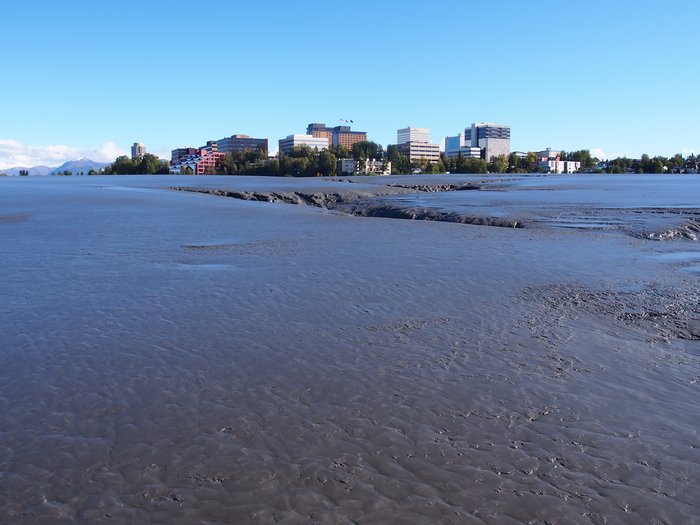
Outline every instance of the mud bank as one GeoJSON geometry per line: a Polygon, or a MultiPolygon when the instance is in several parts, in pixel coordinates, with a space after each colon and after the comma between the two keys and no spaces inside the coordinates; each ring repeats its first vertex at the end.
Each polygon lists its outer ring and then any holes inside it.
{"type": "MultiPolygon", "coordinates": [[[[515,228],[523,228],[523,222],[516,219],[467,215],[425,207],[409,207],[389,202],[382,202],[381,196],[387,194],[378,192],[376,197],[369,199],[351,192],[339,193],[261,192],[234,191],[217,189],[200,189],[188,187],[173,187],[174,190],[219,196],[249,201],[308,205],[360,217],[365,217],[419,220],[515,228]]],[[[424,185],[410,186],[397,184],[390,187],[427,193],[435,192],[475,190],[480,186],[470,184],[456,185],[424,185]]]]}

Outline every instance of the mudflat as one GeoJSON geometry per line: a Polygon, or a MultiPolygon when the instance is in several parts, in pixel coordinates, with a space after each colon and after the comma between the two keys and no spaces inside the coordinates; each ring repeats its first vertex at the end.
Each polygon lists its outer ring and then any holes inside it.
{"type": "Polygon", "coordinates": [[[256,523],[655,524],[700,523],[700,348],[698,178],[635,176],[500,177],[444,176],[290,180],[241,177],[128,177],[4,178],[0,183],[0,523],[62,524],[75,523],[256,523]]]}

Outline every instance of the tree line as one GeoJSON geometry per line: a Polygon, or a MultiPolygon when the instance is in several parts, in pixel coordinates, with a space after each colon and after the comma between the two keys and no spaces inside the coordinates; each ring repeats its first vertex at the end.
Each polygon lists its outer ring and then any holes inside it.
{"type": "MultiPolygon", "coordinates": [[[[371,141],[356,142],[351,149],[339,146],[317,151],[305,145],[296,147],[288,153],[282,153],[276,158],[269,160],[265,149],[247,150],[236,153],[227,153],[217,167],[209,170],[206,174],[284,176],[294,177],[333,176],[340,175],[339,160],[352,157],[356,160],[375,158],[392,161],[392,174],[424,173],[429,174],[447,173],[534,173],[546,171],[538,165],[539,159],[535,152],[519,155],[514,153],[492,157],[489,161],[479,158],[459,156],[448,158],[443,152],[435,163],[422,158],[412,162],[394,145],[389,145],[385,150],[381,145],[371,141]]],[[[560,160],[581,162],[581,169],[593,173],[660,173],[686,171],[697,171],[700,167],[700,157],[693,155],[684,158],[680,153],[670,157],[642,155],[641,159],[632,159],[621,157],[602,163],[587,150],[560,152],[560,160]]],[[[110,165],[99,171],[90,170],[89,175],[104,174],[168,174],[170,164],[149,153],[134,160],[126,156],[120,156],[110,165]]],[[[183,174],[192,173],[191,169],[183,169],[183,174]]],[[[28,171],[22,170],[19,175],[28,175],[28,171]]],[[[71,175],[71,172],[64,172],[59,175],[71,175]]]]}
{"type": "Polygon", "coordinates": [[[619,157],[613,160],[607,162],[604,171],[608,173],[660,173],[686,171],[697,171],[700,167],[700,157],[692,154],[685,158],[680,153],[670,157],[657,156],[651,157],[645,153],[640,159],[630,159],[626,157],[619,157]]]}
{"type": "Polygon", "coordinates": [[[144,156],[133,159],[125,155],[117,157],[114,163],[106,167],[98,173],[91,170],[90,174],[95,174],[99,173],[106,174],[124,175],[131,174],[169,174],[169,163],[163,161],[155,155],[147,153],[144,156]]]}

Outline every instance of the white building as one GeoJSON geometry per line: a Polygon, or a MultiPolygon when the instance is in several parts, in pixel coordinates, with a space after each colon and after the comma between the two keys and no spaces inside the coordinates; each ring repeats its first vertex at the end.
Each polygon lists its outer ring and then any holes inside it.
{"type": "Polygon", "coordinates": [[[132,147],[131,148],[131,158],[134,159],[140,159],[144,157],[146,153],[146,149],[143,143],[133,143],[132,147]]]}
{"type": "Polygon", "coordinates": [[[429,128],[414,128],[408,127],[397,130],[397,145],[413,142],[417,142],[430,143],[430,132],[429,128]]]}
{"type": "Polygon", "coordinates": [[[538,167],[545,172],[550,173],[555,173],[559,174],[564,173],[574,173],[580,170],[581,163],[577,161],[563,161],[558,159],[540,160],[537,164],[538,167]]]}
{"type": "Polygon", "coordinates": [[[409,159],[409,162],[414,162],[421,159],[430,161],[431,162],[438,162],[440,159],[440,147],[438,144],[434,144],[422,142],[408,142],[410,143],[398,144],[397,149],[409,159]]]}
{"type": "Polygon", "coordinates": [[[397,147],[399,151],[409,159],[409,163],[422,159],[432,162],[436,162],[440,160],[440,145],[430,143],[430,130],[427,128],[414,128],[408,127],[397,130],[397,147]]]}
{"type": "Polygon", "coordinates": [[[391,162],[387,160],[370,158],[358,160],[350,159],[341,159],[341,173],[351,175],[387,175],[391,174],[391,162]]]}
{"type": "Polygon", "coordinates": [[[555,150],[549,147],[544,150],[540,151],[536,153],[537,156],[540,161],[560,159],[561,151],[555,150]]]}
{"type": "Polygon", "coordinates": [[[294,147],[304,145],[308,146],[312,149],[319,151],[329,148],[329,139],[325,137],[315,137],[311,135],[301,134],[294,134],[279,140],[279,152],[286,154],[290,152],[294,147]]]}

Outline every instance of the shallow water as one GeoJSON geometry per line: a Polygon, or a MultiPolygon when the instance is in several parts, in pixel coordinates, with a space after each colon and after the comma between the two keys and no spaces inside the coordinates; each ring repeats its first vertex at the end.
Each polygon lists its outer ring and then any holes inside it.
{"type": "MultiPolygon", "coordinates": [[[[0,180],[0,316],[0,523],[700,523],[700,441],[697,430],[700,372],[697,274],[688,270],[696,244],[688,240],[652,241],[626,235],[632,208],[690,210],[697,179],[681,178],[491,178],[486,190],[410,196],[426,205],[474,207],[481,213],[526,214],[531,222],[523,229],[356,217],[312,207],[244,201],[168,190],[179,185],[264,191],[282,190],[325,191],[349,187],[370,193],[385,185],[435,177],[361,179],[357,182],[221,177],[140,177],[22,178],[0,180]],[[555,207],[583,216],[597,206],[623,211],[612,213],[619,227],[561,228],[543,221],[555,207]]],[[[439,180],[468,181],[476,177],[447,176],[439,180]]]]}

